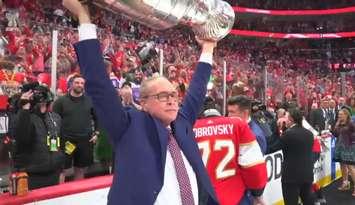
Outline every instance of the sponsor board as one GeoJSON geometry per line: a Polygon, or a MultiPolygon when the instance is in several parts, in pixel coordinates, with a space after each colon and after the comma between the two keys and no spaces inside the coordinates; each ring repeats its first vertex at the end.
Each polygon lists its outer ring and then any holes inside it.
{"type": "MultiPolygon", "coordinates": [[[[334,151],[335,143],[335,137],[329,137],[324,139],[323,140],[322,146],[323,151],[320,155],[319,160],[315,163],[314,168],[314,179],[316,183],[322,187],[329,185],[333,181],[340,177],[341,175],[339,163],[332,162],[332,156],[334,151]]],[[[281,182],[281,166],[283,158],[282,151],[279,151],[265,156],[268,174],[268,182],[265,188],[263,197],[265,201],[268,205],[280,205],[284,204],[283,202],[281,182]]]]}

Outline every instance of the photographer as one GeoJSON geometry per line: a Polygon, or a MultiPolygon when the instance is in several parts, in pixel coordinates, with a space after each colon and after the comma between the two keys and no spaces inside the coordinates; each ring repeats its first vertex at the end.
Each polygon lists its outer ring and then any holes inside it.
{"type": "Polygon", "coordinates": [[[49,112],[48,109],[53,98],[48,88],[37,84],[28,84],[23,87],[20,99],[19,100],[19,109],[14,128],[14,137],[16,141],[16,147],[14,161],[15,171],[22,171],[27,172],[29,179],[29,190],[59,184],[59,177],[63,164],[64,156],[60,148],[61,144],[60,135],[60,127],[61,121],[59,115],[49,112]]]}
{"type": "Polygon", "coordinates": [[[272,113],[267,110],[266,105],[265,105],[258,101],[253,101],[251,104],[251,118],[256,121],[265,134],[266,137],[268,137],[272,135],[273,133],[271,129],[271,125],[275,118],[275,117],[272,113]]]}

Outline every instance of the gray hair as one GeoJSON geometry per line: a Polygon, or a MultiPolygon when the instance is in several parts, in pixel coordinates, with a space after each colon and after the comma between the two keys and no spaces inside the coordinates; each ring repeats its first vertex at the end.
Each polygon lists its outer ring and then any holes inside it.
{"type": "Polygon", "coordinates": [[[158,80],[163,79],[167,80],[168,81],[169,81],[166,77],[162,76],[152,76],[154,77],[150,77],[146,79],[141,83],[140,90],[140,97],[141,99],[149,95],[149,94],[151,90],[150,91],[151,84],[158,80]]]}

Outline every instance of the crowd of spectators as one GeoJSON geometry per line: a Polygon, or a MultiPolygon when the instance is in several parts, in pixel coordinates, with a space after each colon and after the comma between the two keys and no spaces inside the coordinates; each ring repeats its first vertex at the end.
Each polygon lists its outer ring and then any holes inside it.
{"type": "MultiPolygon", "coordinates": [[[[340,99],[345,100],[354,113],[355,107],[354,101],[355,93],[355,70],[348,72],[345,77],[331,69],[331,65],[347,63],[355,65],[355,48],[354,39],[328,40],[279,40],[248,38],[233,36],[228,36],[219,43],[215,52],[213,70],[208,93],[221,107],[223,100],[223,66],[226,61],[227,83],[227,97],[243,94],[253,99],[263,100],[268,108],[277,108],[294,103],[301,107],[308,114],[324,102],[324,99],[340,103],[340,99]]],[[[77,28],[77,20],[68,14],[59,1],[51,0],[18,0],[8,1],[4,0],[1,5],[0,24],[0,75],[1,91],[0,95],[9,97],[18,90],[23,83],[35,81],[50,86],[50,77],[52,57],[52,31],[58,29],[57,96],[67,93],[71,75],[80,72],[73,46],[78,41],[77,28]]],[[[159,71],[159,51],[163,50],[164,62],[164,74],[178,89],[180,97],[184,96],[184,92],[188,86],[198,58],[199,50],[192,31],[188,28],[181,26],[162,31],[156,31],[120,16],[100,9],[91,9],[93,21],[98,27],[98,34],[108,73],[116,88],[121,88],[120,93],[123,105],[141,109],[138,103],[139,87],[141,81],[159,71]]],[[[260,21],[241,21],[236,24],[242,29],[263,30],[278,32],[312,32],[323,25],[326,29],[333,22],[325,21],[314,25],[308,22],[296,22],[292,24],[261,19],[260,21]]],[[[270,3],[265,8],[275,6],[280,1],[264,1],[270,3]]],[[[110,149],[107,154],[111,161],[112,154],[110,149]]],[[[340,25],[336,25],[336,29],[346,29],[340,25]]],[[[103,149],[107,151],[108,141],[103,149]]],[[[299,3],[291,4],[296,8],[299,3]]],[[[348,1],[337,2],[346,4],[348,1]]],[[[0,108],[5,109],[6,105],[0,108]]],[[[111,169],[112,164],[108,163],[111,169]]]]}
{"type": "Polygon", "coordinates": [[[296,20],[291,18],[289,21],[280,21],[279,16],[265,16],[258,18],[244,18],[237,21],[234,27],[236,29],[246,30],[263,31],[269,32],[292,33],[326,33],[345,32],[349,32],[354,31],[355,28],[354,25],[347,23],[355,20],[350,16],[336,16],[328,17],[325,19],[319,19],[309,18],[303,19],[301,18],[296,20]]]}
{"type": "MultiPolygon", "coordinates": [[[[230,95],[233,91],[233,85],[242,85],[247,94],[258,99],[269,99],[271,105],[278,101],[282,101],[285,93],[290,92],[294,98],[298,97],[298,102],[308,102],[307,96],[316,95],[322,97],[329,95],[336,97],[343,95],[350,95],[354,90],[353,73],[348,74],[345,82],[341,82],[339,73],[330,72],[329,65],[333,63],[348,63],[355,62],[355,52],[351,49],[332,49],[327,46],[313,46],[313,44],[322,44],[309,41],[275,41],[264,39],[250,39],[230,36],[220,42],[216,53],[215,66],[212,79],[214,85],[211,91],[219,101],[222,97],[222,87],[223,61],[227,62],[227,79],[230,95]],[[268,86],[265,90],[264,67],[268,72],[268,86]],[[345,83],[347,89],[345,93],[341,93],[341,83],[345,83]]],[[[72,44],[77,41],[76,27],[77,23],[61,6],[59,1],[24,1],[17,1],[4,1],[0,18],[2,27],[1,62],[2,71],[0,76],[5,94],[12,94],[6,91],[13,89],[16,80],[18,85],[25,81],[37,80],[49,84],[49,76],[51,65],[51,31],[55,29],[59,30],[58,43],[58,93],[65,93],[67,88],[66,78],[79,70],[72,44]]],[[[99,37],[102,43],[102,48],[111,76],[117,78],[121,85],[125,78],[137,85],[146,77],[159,70],[159,60],[155,51],[162,49],[164,53],[164,74],[179,87],[182,94],[190,79],[198,54],[197,44],[190,29],[183,27],[174,28],[166,31],[155,31],[135,22],[129,21],[125,17],[98,9],[92,9],[93,22],[99,26],[99,37]],[[147,45],[153,45],[151,50],[147,53],[147,45]]],[[[323,43],[328,46],[332,43],[323,43]]]]}

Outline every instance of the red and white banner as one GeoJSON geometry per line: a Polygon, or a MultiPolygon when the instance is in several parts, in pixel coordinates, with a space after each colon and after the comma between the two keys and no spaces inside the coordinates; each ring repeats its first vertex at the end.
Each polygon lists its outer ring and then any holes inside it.
{"type": "Polygon", "coordinates": [[[355,32],[348,32],[328,33],[284,33],[264,32],[258,31],[244,30],[232,29],[230,33],[230,34],[239,36],[260,37],[270,38],[287,39],[323,39],[328,38],[326,39],[338,38],[342,38],[355,37],[355,32]]]}
{"type": "Polygon", "coordinates": [[[235,6],[233,8],[236,13],[245,13],[262,14],[266,15],[287,16],[294,16],[315,15],[328,15],[337,14],[350,13],[355,12],[355,6],[351,7],[340,8],[332,9],[309,10],[270,10],[251,8],[235,6]]]}

